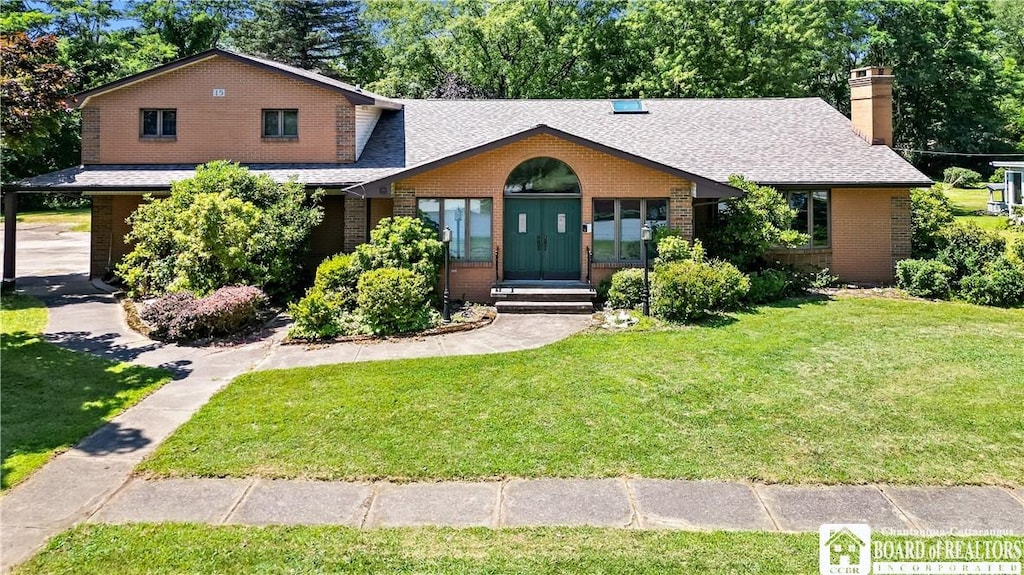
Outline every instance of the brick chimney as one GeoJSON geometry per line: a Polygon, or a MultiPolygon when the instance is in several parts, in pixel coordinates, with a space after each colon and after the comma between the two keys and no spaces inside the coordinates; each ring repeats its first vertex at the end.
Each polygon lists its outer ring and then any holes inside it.
{"type": "Polygon", "coordinates": [[[852,70],[849,81],[851,89],[851,118],[854,131],[873,145],[883,145],[892,146],[893,129],[892,114],[892,88],[893,82],[892,69],[887,67],[866,67],[852,70]]]}

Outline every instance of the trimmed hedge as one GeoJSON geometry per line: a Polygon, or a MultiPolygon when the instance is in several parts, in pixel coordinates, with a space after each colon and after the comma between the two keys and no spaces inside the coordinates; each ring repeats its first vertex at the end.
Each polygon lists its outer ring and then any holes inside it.
{"type": "Polygon", "coordinates": [[[421,274],[408,269],[392,268],[382,268],[363,273],[358,280],[358,310],[365,324],[372,333],[380,335],[408,333],[420,331],[428,328],[432,321],[432,309],[426,300],[430,287],[421,274]]]}
{"type": "Polygon", "coordinates": [[[265,309],[269,301],[265,293],[260,289],[250,286],[231,286],[218,289],[200,300],[187,293],[175,293],[159,298],[144,309],[140,317],[152,326],[151,337],[180,341],[209,337],[230,335],[255,322],[261,311],[265,309]]]}
{"type": "Polygon", "coordinates": [[[643,292],[643,268],[624,268],[612,275],[607,300],[608,306],[615,309],[632,309],[642,304],[643,292]]]}
{"type": "Polygon", "coordinates": [[[652,289],[652,311],[656,316],[672,321],[689,321],[706,317],[725,311],[736,309],[750,288],[750,280],[732,264],[718,261],[706,262],[686,260],[659,266],[652,289]]]}
{"type": "Polygon", "coordinates": [[[944,299],[948,297],[952,286],[953,268],[937,260],[909,259],[898,262],[896,267],[897,285],[906,290],[912,295],[920,297],[944,299]]]}

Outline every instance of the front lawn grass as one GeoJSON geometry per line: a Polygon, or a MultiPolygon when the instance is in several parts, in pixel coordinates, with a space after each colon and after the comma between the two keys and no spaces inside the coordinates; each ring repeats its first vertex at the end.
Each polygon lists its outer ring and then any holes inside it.
{"type": "MultiPolygon", "coordinates": [[[[19,575],[58,573],[62,574],[115,573],[122,574],[239,573],[403,573],[434,574],[507,573],[524,574],[598,573],[722,575],[809,575],[818,573],[818,535],[814,533],[646,531],[585,528],[462,529],[431,528],[359,530],[345,527],[282,527],[210,526],[189,524],[111,525],[83,524],[52,539],[45,550],[16,571],[19,575]]],[[[921,539],[928,549],[937,540],[874,534],[872,541],[902,543],[921,539]]],[[[993,538],[955,538],[966,547],[975,542],[982,546],[993,538]]],[[[998,540],[1009,545],[1024,545],[1024,537],[1001,536],[998,540]]]]}
{"type": "Polygon", "coordinates": [[[140,465],[142,470],[156,476],[214,476],[337,479],[391,478],[396,480],[550,476],[571,477],[644,476],[807,483],[1024,484],[1024,362],[1010,360],[1007,354],[1024,346],[1024,311],[980,307],[958,303],[845,297],[834,301],[792,300],[703,326],[660,331],[582,334],[537,350],[503,354],[348,364],[245,374],[229,385],[140,465]]]}
{"type": "Polygon", "coordinates": [[[40,335],[47,322],[47,310],[39,300],[23,295],[11,295],[2,298],[0,352],[0,481],[0,488],[7,489],[22,480],[56,453],[66,449],[167,381],[170,377],[166,371],[110,361],[91,355],[69,351],[43,341],[40,335]]]}
{"type": "MultiPolygon", "coordinates": [[[[91,207],[51,210],[45,210],[18,212],[17,223],[56,225],[70,225],[70,231],[81,232],[89,232],[91,228],[91,207]]],[[[4,219],[0,217],[0,223],[4,219]]]]}
{"type": "Polygon", "coordinates": [[[953,205],[955,215],[971,215],[979,213],[985,213],[987,208],[988,196],[988,191],[986,187],[976,188],[953,188],[945,187],[945,193],[953,205]]]}

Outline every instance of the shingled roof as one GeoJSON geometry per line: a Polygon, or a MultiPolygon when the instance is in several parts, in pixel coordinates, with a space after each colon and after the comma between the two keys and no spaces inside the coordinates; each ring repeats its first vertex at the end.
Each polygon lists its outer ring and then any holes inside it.
{"type": "Polygon", "coordinates": [[[396,170],[387,179],[399,179],[406,170],[433,164],[542,125],[641,158],[719,182],[726,182],[733,173],[761,183],[775,185],[866,186],[930,185],[932,181],[887,146],[869,144],[853,132],[848,118],[817,97],[792,99],[698,99],[644,100],[647,114],[612,114],[608,100],[399,100],[404,110],[383,117],[366,151],[388,157],[390,164],[404,163],[405,170],[396,170]],[[405,147],[392,145],[402,139],[405,147]]]}
{"type": "MultiPolygon", "coordinates": [[[[80,104],[88,98],[209,57],[219,56],[247,63],[341,92],[351,102],[385,109],[359,160],[352,164],[255,164],[248,167],[282,181],[294,177],[310,186],[341,187],[360,195],[388,195],[390,182],[531,135],[546,133],[685,177],[698,183],[698,195],[726,196],[724,184],[733,173],[761,183],[778,186],[928,186],[932,181],[888,147],[870,144],[854,133],[849,119],[819,98],[766,99],[644,99],[645,114],[613,114],[608,100],[431,100],[389,99],[321,75],[273,61],[218,49],[214,49],[80,94],[74,99],[80,104]]],[[[167,189],[171,182],[192,175],[192,165],[91,165],[63,170],[19,182],[9,187],[25,190],[142,190],[167,189]]]]}

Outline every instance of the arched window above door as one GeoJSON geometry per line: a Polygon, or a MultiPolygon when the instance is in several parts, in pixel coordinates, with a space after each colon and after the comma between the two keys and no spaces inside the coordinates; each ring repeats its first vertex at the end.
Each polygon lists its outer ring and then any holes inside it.
{"type": "Polygon", "coordinates": [[[530,194],[534,193],[549,194],[580,194],[581,190],[579,180],[573,170],[565,163],[558,159],[547,157],[537,157],[525,161],[520,164],[509,174],[504,187],[505,194],[530,194]]]}

